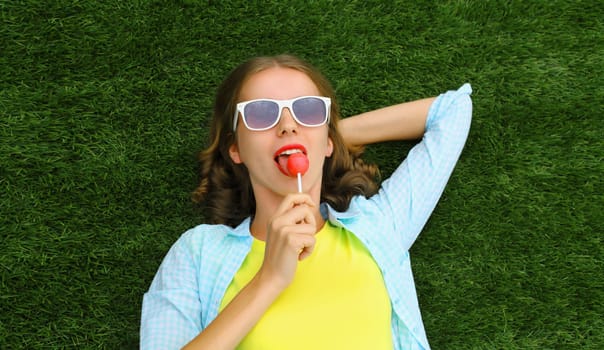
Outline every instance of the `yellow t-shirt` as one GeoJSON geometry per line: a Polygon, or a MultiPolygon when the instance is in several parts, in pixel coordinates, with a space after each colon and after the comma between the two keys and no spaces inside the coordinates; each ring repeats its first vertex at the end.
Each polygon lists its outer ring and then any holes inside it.
{"type": "MultiPolygon", "coordinates": [[[[317,241],[311,256],[300,262],[293,281],[271,306],[256,325],[237,347],[241,350],[252,349],[270,350],[275,349],[393,349],[391,329],[391,307],[389,297],[379,268],[363,244],[351,233],[345,229],[334,226],[328,222],[316,235],[317,241]]],[[[254,239],[251,250],[229,286],[221,303],[220,310],[224,308],[255,275],[263,262],[265,242],[254,239]]]]}

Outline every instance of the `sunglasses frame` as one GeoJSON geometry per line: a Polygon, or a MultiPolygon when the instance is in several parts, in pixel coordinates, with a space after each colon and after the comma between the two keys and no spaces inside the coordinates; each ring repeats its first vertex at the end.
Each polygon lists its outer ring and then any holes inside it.
{"type": "Polygon", "coordinates": [[[302,96],[286,100],[264,99],[256,99],[237,103],[233,121],[233,132],[236,131],[239,114],[241,113],[243,122],[248,130],[259,131],[269,130],[279,123],[284,108],[287,107],[295,121],[302,126],[311,127],[317,127],[325,124],[329,121],[330,117],[331,100],[329,97],[319,96],[312,96],[302,96]],[[255,102],[261,102],[259,101],[273,102],[277,104],[279,108],[278,116],[270,126],[263,128],[252,128],[248,125],[243,111],[246,105],[255,102]],[[293,103],[304,98],[316,98],[321,100],[324,102],[326,109],[326,118],[321,124],[315,125],[311,125],[303,123],[297,118],[293,109],[293,103]]]}

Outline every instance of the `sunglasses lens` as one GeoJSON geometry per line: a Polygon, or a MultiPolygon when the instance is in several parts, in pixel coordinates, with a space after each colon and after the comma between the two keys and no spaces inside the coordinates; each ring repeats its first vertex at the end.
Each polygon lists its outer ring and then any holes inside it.
{"type": "Polygon", "coordinates": [[[246,105],[243,112],[243,115],[247,124],[250,129],[265,129],[269,127],[274,124],[278,116],[279,112],[279,107],[277,103],[270,101],[256,101],[246,105]]]}
{"type": "Polygon", "coordinates": [[[305,125],[310,126],[316,126],[321,125],[326,122],[327,116],[327,112],[326,105],[324,101],[318,98],[312,97],[307,97],[295,101],[292,107],[295,115],[300,122],[305,125]]]}

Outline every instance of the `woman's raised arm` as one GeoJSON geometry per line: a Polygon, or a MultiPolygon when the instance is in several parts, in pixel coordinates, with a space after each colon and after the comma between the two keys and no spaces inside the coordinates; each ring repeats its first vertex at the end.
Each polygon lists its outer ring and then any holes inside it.
{"type": "Polygon", "coordinates": [[[394,105],[367,112],[357,115],[342,119],[339,124],[340,132],[348,145],[353,149],[366,145],[386,141],[420,139],[424,133],[429,109],[436,97],[432,97],[394,105]]]}

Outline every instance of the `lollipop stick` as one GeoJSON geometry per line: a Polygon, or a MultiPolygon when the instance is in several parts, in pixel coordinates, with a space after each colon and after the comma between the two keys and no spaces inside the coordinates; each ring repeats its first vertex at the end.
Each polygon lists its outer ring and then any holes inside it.
{"type": "Polygon", "coordinates": [[[300,193],[302,193],[302,177],[301,173],[298,172],[297,175],[298,191],[300,193]]]}
{"type": "Polygon", "coordinates": [[[308,170],[309,164],[308,159],[305,154],[301,153],[295,153],[290,155],[287,161],[287,167],[288,175],[293,177],[295,173],[297,177],[298,187],[298,192],[302,194],[302,175],[308,170]]]}

